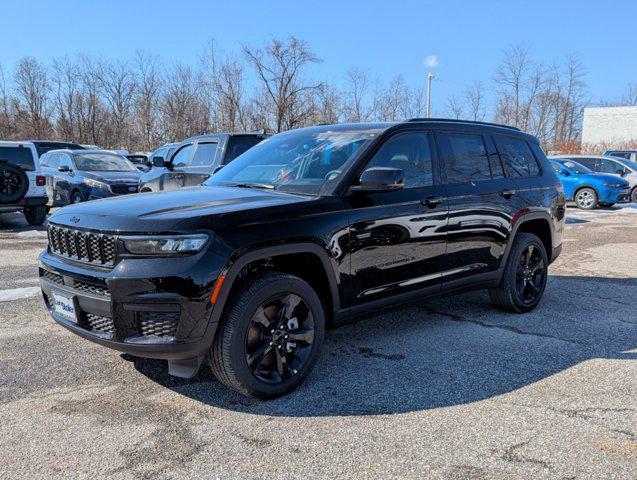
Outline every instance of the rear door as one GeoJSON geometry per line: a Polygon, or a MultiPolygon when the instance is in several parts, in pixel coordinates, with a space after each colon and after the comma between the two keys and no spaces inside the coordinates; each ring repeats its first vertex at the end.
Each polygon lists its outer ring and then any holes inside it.
{"type": "Polygon", "coordinates": [[[443,276],[443,288],[460,286],[465,283],[473,283],[484,280],[490,280],[496,273],[504,254],[511,221],[516,211],[521,207],[515,188],[506,177],[493,140],[489,135],[449,131],[436,133],[436,140],[443,167],[442,178],[449,204],[449,219],[447,233],[447,251],[443,276]]]}
{"type": "Polygon", "coordinates": [[[184,177],[184,186],[194,186],[199,185],[211,175],[213,167],[216,163],[219,148],[219,142],[216,140],[203,140],[196,143],[190,164],[183,169],[184,177]]]}
{"type": "MultiPolygon", "coordinates": [[[[377,167],[389,167],[402,169],[405,175],[405,186],[402,190],[373,193],[348,192],[344,197],[350,217],[351,305],[355,305],[413,291],[425,294],[439,291],[441,287],[441,273],[444,263],[448,206],[444,196],[444,189],[439,185],[433,152],[431,135],[420,130],[398,133],[386,140],[364,168],[377,167]]],[[[339,153],[332,151],[330,155],[335,156],[339,153]]]]}

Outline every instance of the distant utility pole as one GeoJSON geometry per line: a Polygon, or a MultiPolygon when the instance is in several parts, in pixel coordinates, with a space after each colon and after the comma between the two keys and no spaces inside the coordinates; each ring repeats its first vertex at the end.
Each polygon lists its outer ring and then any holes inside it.
{"type": "Polygon", "coordinates": [[[427,84],[426,105],[426,118],[430,118],[430,109],[431,89],[431,80],[435,78],[435,74],[431,72],[429,72],[427,76],[427,84]]]}

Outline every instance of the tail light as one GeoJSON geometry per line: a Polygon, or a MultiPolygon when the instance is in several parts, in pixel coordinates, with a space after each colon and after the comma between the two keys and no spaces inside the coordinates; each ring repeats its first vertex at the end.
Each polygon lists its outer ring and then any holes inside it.
{"type": "Polygon", "coordinates": [[[38,175],[37,177],[36,175],[36,186],[40,187],[46,185],[46,180],[45,176],[38,175]]]}

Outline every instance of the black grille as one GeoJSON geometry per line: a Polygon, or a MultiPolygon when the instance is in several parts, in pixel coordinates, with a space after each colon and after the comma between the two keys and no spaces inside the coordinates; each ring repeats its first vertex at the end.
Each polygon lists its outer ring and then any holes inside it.
{"type": "Polygon", "coordinates": [[[111,235],[107,235],[71,229],[51,224],[48,228],[49,245],[52,252],[56,254],[84,262],[102,265],[113,265],[115,261],[115,237],[111,235]]]}
{"type": "Polygon", "coordinates": [[[87,330],[110,334],[114,332],[114,326],[112,318],[89,313],[83,313],[81,321],[79,325],[87,330]]]}
{"type": "Polygon", "coordinates": [[[138,190],[138,185],[136,184],[112,184],[111,183],[110,188],[113,193],[117,195],[123,194],[136,193],[138,190]],[[130,189],[132,188],[133,190],[130,189]]]}
{"type": "Polygon", "coordinates": [[[110,296],[110,292],[108,287],[94,284],[75,280],[73,282],[74,289],[82,292],[94,295],[103,296],[110,296]]]}
{"type": "Polygon", "coordinates": [[[176,333],[178,318],[179,320],[179,312],[140,312],[139,315],[141,334],[145,336],[155,336],[157,337],[170,336],[174,337],[176,333]]]}
{"type": "Polygon", "coordinates": [[[63,285],[63,278],[61,275],[45,270],[41,269],[41,271],[40,275],[45,278],[49,281],[56,284],[63,285]]]}

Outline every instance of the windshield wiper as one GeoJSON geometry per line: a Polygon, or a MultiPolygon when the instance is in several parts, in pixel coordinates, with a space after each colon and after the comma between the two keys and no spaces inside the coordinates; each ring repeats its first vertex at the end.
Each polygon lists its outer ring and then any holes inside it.
{"type": "Polygon", "coordinates": [[[255,188],[273,190],[275,189],[275,186],[270,184],[258,183],[237,183],[233,184],[230,184],[226,186],[241,188],[255,188]]]}

